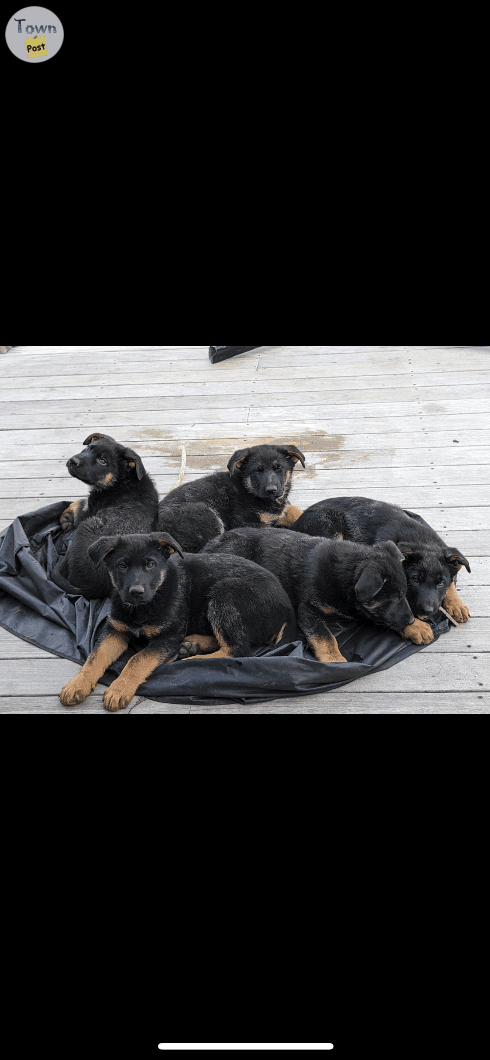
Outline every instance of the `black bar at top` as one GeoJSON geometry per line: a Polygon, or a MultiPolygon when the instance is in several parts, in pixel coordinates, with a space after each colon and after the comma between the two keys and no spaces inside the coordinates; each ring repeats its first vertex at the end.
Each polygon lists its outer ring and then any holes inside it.
{"type": "Polygon", "coordinates": [[[209,346],[209,356],[211,363],[216,363],[223,360],[260,347],[257,346],[209,346]]]}

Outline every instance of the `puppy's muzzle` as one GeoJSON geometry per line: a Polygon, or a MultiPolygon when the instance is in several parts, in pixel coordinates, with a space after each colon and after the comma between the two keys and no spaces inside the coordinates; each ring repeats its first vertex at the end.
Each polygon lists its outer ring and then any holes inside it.
{"type": "Polygon", "coordinates": [[[145,587],[140,585],[133,585],[128,589],[127,593],[129,597],[132,601],[136,602],[142,598],[145,594],[145,587]]]}

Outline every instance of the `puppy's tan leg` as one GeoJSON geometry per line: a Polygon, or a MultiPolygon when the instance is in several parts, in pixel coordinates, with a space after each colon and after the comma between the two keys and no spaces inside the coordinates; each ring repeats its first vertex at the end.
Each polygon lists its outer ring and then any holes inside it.
{"type": "Polygon", "coordinates": [[[470,616],[469,608],[463,602],[457,591],[453,580],[449,587],[443,602],[443,606],[448,613],[457,623],[465,623],[470,616]]]}
{"type": "Polygon", "coordinates": [[[303,511],[294,505],[286,505],[284,510],[276,525],[286,527],[291,526],[303,513],[303,511]]]}
{"type": "Polygon", "coordinates": [[[331,662],[347,662],[346,658],[340,652],[336,639],[332,634],[321,636],[313,636],[307,637],[317,659],[322,662],[326,663],[331,662]]]}
{"type": "Polygon", "coordinates": [[[107,669],[125,650],[129,640],[119,632],[110,629],[93,652],[89,656],[78,674],[64,686],[60,694],[60,699],[64,706],[72,706],[84,701],[93,690],[97,682],[107,669]]]}
{"type": "MultiPolygon", "coordinates": [[[[201,638],[210,642],[214,642],[214,647],[219,646],[219,650],[213,651],[205,656],[208,660],[210,658],[233,657],[233,650],[227,645],[223,638],[219,633],[217,629],[213,626],[215,637],[201,638]]],[[[195,655],[188,657],[187,661],[191,661],[199,657],[195,655]]]]}
{"type": "MultiPolygon", "coordinates": [[[[218,650],[209,654],[205,656],[206,659],[217,658],[232,657],[233,653],[231,649],[226,645],[222,645],[218,650]]],[[[194,656],[190,656],[180,661],[194,661],[200,657],[196,655],[194,656]]]]}
{"type": "MultiPolygon", "coordinates": [[[[104,704],[107,710],[114,712],[127,707],[137,690],[160,664],[171,660],[168,653],[160,648],[149,645],[130,659],[119,676],[104,694],[104,704]]],[[[176,658],[177,650],[172,657],[176,658]]]]}
{"type": "Polygon", "coordinates": [[[415,618],[414,622],[399,631],[400,635],[416,644],[430,644],[434,639],[434,635],[430,626],[425,622],[417,618],[415,618]]]}
{"type": "Polygon", "coordinates": [[[196,657],[196,655],[205,655],[215,651],[218,647],[218,641],[214,636],[198,635],[187,635],[181,649],[187,653],[183,656],[182,661],[187,659],[196,657]],[[196,652],[191,655],[187,654],[190,650],[186,645],[196,645],[196,652]]]}
{"type": "Polygon", "coordinates": [[[73,502],[64,510],[59,519],[60,525],[64,532],[73,528],[76,516],[80,507],[84,503],[84,499],[80,499],[73,502]]]}

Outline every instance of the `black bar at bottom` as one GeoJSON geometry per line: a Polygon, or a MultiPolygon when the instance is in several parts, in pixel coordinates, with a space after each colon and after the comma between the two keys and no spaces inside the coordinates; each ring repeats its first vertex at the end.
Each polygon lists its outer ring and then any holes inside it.
{"type": "Polygon", "coordinates": [[[260,347],[257,346],[209,346],[209,356],[211,363],[216,363],[223,360],[260,347]]]}

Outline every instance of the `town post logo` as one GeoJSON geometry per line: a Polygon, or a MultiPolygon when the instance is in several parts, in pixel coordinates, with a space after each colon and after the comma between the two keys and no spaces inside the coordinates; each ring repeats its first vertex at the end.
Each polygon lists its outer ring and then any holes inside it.
{"type": "Polygon", "coordinates": [[[53,11],[40,6],[31,6],[20,9],[13,15],[7,24],[6,31],[6,42],[11,52],[18,58],[33,65],[38,65],[52,58],[60,49],[63,42],[64,34],[63,28],[60,20],[53,11]]]}

